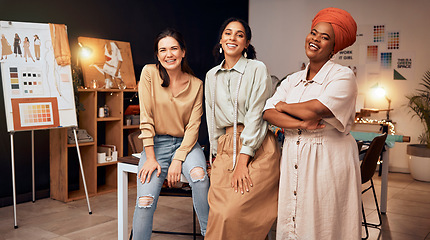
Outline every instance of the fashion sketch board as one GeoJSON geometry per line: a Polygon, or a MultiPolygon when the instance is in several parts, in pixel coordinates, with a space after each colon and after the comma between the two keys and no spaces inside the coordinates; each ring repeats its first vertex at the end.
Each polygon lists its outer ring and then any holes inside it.
{"type": "MultiPolygon", "coordinates": [[[[76,112],[74,99],[73,84],[70,65],[62,66],[58,64],[54,52],[53,43],[51,39],[51,32],[49,24],[0,21],[1,52],[1,76],[4,94],[4,100],[7,122],[7,127],[9,132],[16,131],[42,129],[61,127],[77,126],[76,112]]],[[[67,33],[65,39],[61,39],[61,43],[62,47],[67,46],[69,53],[67,33]]]]}

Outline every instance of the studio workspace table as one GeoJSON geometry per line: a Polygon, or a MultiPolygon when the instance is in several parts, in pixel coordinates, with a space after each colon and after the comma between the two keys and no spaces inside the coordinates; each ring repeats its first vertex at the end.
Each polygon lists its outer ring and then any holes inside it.
{"type": "MultiPolygon", "coordinates": [[[[137,174],[138,170],[138,166],[139,158],[131,156],[127,156],[118,158],[117,168],[117,172],[118,210],[118,239],[121,240],[128,239],[128,173],[133,173],[137,174]]],[[[172,196],[187,197],[191,197],[191,191],[185,191],[182,189],[168,189],[160,192],[160,196],[172,196]]],[[[184,235],[192,235],[194,240],[199,234],[196,233],[196,217],[194,207],[193,210],[193,233],[181,232],[153,231],[155,233],[164,233],[184,235]]],[[[183,182],[185,180],[180,180],[183,182]]]]}
{"type": "Polygon", "coordinates": [[[128,239],[128,173],[137,173],[138,169],[138,164],[139,158],[131,156],[123,157],[118,159],[117,168],[117,180],[118,202],[118,240],[128,239]]]}

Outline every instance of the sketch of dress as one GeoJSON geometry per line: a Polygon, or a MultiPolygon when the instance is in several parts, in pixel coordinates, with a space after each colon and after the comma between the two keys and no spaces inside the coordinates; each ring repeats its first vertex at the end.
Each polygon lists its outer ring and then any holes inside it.
{"type": "Polygon", "coordinates": [[[9,55],[13,53],[11,49],[11,45],[8,42],[4,35],[5,34],[2,34],[1,41],[2,49],[1,60],[3,60],[3,56],[5,56],[5,59],[7,59],[7,55],[9,55]]]}

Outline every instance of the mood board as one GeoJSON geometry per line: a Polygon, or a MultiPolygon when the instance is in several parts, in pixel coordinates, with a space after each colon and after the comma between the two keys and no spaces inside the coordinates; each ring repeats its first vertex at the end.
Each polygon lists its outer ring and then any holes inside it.
{"type": "Polygon", "coordinates": [[[70,64],[60,64],[58,54],[54,47],[54,43],[70,52],[67,35],[57,38],[60,32],[50,24],[0,21],[1,53],[1,75],[8,132],[63,127],[77,126],[72,76],[70,64]]]}

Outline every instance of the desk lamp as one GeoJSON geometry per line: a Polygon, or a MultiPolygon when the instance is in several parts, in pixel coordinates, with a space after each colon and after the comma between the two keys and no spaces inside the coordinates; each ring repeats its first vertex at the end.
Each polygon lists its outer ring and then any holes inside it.
{"type": "Polygon", "coordinates": [[[388,102],[388,108],[386,109],[382,109],[378,111],[387,111],[386,117],[386,121],[389,122],[391,122],[390,117],[390,111],[394,109],[391,109],[391,99],[387,97],[385,89],[379,86],[377,82],[371,89],[372,95],[378,98],[380,98],[385,97],[385,98],[388,102]]]}

